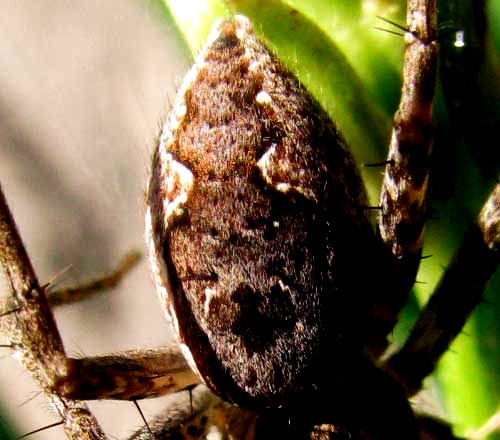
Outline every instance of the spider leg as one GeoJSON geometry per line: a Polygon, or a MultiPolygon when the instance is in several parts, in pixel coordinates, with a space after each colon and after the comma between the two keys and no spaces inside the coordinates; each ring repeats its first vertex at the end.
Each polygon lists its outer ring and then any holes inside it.
{"type": "Polygon", "coordinates": [[[67,358],[67,374],[59,378],[54,387],[60,395],[68,398],[80,400],[110,399],[119,400],[133,400],[154,397],[179,391],[200,383],[199,377],[189,366],[177,345],[152,349],[132,350],[114,355],[99,356],[78,359],[72,358],[67,358]]]}
{"type": "Polygon", "coordinates": [[[420,390],[423,379],[432,372],[438,360],[461,330],[471,312],[481,300],[486,284],[500,262],[500,256],[497,249],[500,244],[500,185],[496,185],[476,220],[467,233],[462,244],[421,314],[403,348],[387,360],[386,369],[403,385],[408,395],[413,395],[420,390]],[[453,308],[453,313],[450,313],[450,304],[453,308]]]}
{"type": "Polygon", "coordinates": [[[141,255],[138,251],[132,251],[127,254],[119,263],[113,272],[102,277],[74,288],[68,288],[57,290],[47,290],[47,298],[51,307],[69,304],[86,299],[96,294],[107,291],[117,286],[122,280],[137,264],[140,261],[141,255]]]}
{"type": "Polygon", "coordinates": [[[63,398],[51,391],[51,386],[58,375],[64,375],[67,368],[64,348],[53,316],[46,298],[44,290],[40,285],[18,232],[1,187],[0,188],[0,260],[11,287],[14,309],[3,311],[0,321],[0,329],[8,339],[10,345],[16,350],[15,355],[26,370],[32,374],[64,421],[64,428],[69,439],[85,438],[91,440],[100,440],[106,438],[97,421],[84,403],[63,398]]]}
{"type": "MultiPolygon", "coordinates": [[[[263,440],[279,438],[296,438],[296,434],[290,431],[290,425],[282,420],[272,417],[259,416],[247,410],[235,406],[222,400],[209,391],[203,384],[192,390],[192,400],[179,394],[179,399],[173,404],[168,406],[163,414],[154,418],[148,423],[155,438],[168,439],[192,439],[209,438],[210,434],[217,438],[232,438],[242,440],[263,440]]],[[[421,440],[462,440],[452,434],[450,426],[446,422],[427,416],[417,415],[417,422],[421,440]]],[[[314,427],[307,437],[315,440],[343,440],[355,438],[350,433],[330,424],[322,424],[314,427]]],[[[127,439],[130,440],[151,440],[151,432],[144,426],[127,439]]]]}
{"type": "Polygon", "coordinates": [[[199,378],[190,368],[180,350],[176,346],[151,350],[133,350],[115,355],[77,359],[66,357],[51,310],[50,306],[70,303],[84,298],[99,290],[108,289],[116,285],[137,262],[140,256],[136,252],[128,254],[113,273],[79,288],[62,290],[46,296],[44,287],[39,285],[2,194],[0,210],[2,225],[2,239],[0,243],[2,261],[17,297],[6,297],[0,305],[1,325],[9,340],[10,345],[17,350],[21,361],[32,374],[36,375],[44,389],[55,396],[73,400],[108,399],[118,399],[131,400],[156,396],[177,391],[199,383],[199,378]],[[42,332],[50,336],[42,338],[42,332]]]}
{"type": "MultiPolygon", "coordinates": [[[[104,434],[84,403],[76,400],[105,398],[124,399],[136,399],[174,392],[199,383],[199,378],[189,367],[180,350],[176,347],[147,350],[135,350],[112,356],[106,356],[83,359],[74,359],[66,356],[44,287],[40,287],[0,187],[0,259],[12,287],[13,295],[3,299],[0,305],[0,328],[23,366],[32,374],[60,414],[69,438],[104,439],[104,434]]],[[[137,258],[133,256],[128,258],[112,276],[107,278],[103,285],[108,286],[111,280],[119,279],[137,258]]],[[[103,284],[102,280],[88,285],[84,291],[91,291],[103,284]]],[[[58,304],[61,298],[58,294],[58,304]]]]}
{"type": "MultiPolygon", "coordinates": [[[[251,440],[264,437],[256,436],[258,417],[253,413],[226,402],[216,396],[205,386],[201,385],[193,389],[191,398],[185,395],[178,395],[179,399],[172,405],[168,406],[163,414],[154,418],[148,423],[155,438],[168,439],[186,439],[217,438],[233,438],[241,440],[251,440]]],[[[151,440],[151,434],[145,426],[133,434],[128,440],[151,440]]]]}
{"type": "Polygon", "coordinates": [[[369,350],[375,359],[381,355],[386,346],[385,341],[396,321],[399,312],[407,300],[416,276],[421,257],[425,216],[425,198],[430,168],[430,158],[434,136],[432,116],[437,72],[438,46],[436,39],[437,27],[437,16],[436,1],[423,2],[415,0],[409,0],[407,7],[407,21],[405,39],[405,56],[402,91],[399,107],[393,119],[393,128],[385,173],[380,196],[380,213],[378,221],[379,234],[382,244],[380,263],[377,270],[383,277],[383,288],[379,295],[379,306],[375,315],[369,350]]]}

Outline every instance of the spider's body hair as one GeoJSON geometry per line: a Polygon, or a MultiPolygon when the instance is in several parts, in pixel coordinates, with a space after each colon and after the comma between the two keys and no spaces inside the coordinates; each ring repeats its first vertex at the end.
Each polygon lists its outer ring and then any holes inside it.
{"type": "MultiPolygon", "coordinates": [[[[248,18],[237,16],[214,26],[206,45],[180,89],[155,151],[147,194],[146,235],[158,295],[186,356],[203,381],[221,398],[259,412],[272,409],[306,418],[310,428],[311,419],[335,410],[343,414],[342,405],[353,410],[357,392],[368,394],[360,412],[373,424],[380,411],[373,410],[375,390],[384,382],[390,396],[403,396],[361,353],[369,332],[375,300],[371,273],[375,251],[375,237],[368,213],[364,186],[352,157],[335,124],[305,88],[253,34],[248,18]],[[316,402],[308,409],[303,402],[316,402]]],[[[411,424],[411,411],[403,399],[399,414],[411,424]]]]}
{"type": "MultiPolygon", "coordinates": [[[[254,36],[247,18],[238,17],[214,27],[209,40],[183,85],[161,136],[158,150],[154,155],[146,218],[147,236],[155,279],[162,302],[182,343],[187,346],[204,381],[219,394],[238,403],[241,393],[271,406],[285,405],[304,388],[317,386],[312,379],[322,375],[321,366],[325,347],[338,358],[345,355],[344,344],[351,343],[363,322],[355,316],[365,317],[360,302],[368,308],[366,279],[358,274],[367,267],[373,233],[367,212],[365,192],[352,158],[334,124],[304,88],[254,36]]],[[[339,372],[344,366],[338,360],[331,366],[339,372]]]]}

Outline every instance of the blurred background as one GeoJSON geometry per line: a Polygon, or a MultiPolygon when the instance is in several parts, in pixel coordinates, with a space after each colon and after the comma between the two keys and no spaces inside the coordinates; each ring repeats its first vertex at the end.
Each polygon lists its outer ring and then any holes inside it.
{"type": "MultiPolygon", "coordinates": [[[[6,0],[2,2],[0,19],[0,180],[41,283],[54,279],[55,286],[77,285],[110,272],[126,253],[134,249],[144,251],[143,224],[145,183],[155,138],[177,87],[191,62],[176,32],[148,2],[121,0],[118,8],[116,2],[59,0],[43,1],[6,0]]],[[[148,262],[144,257],[119,288],[88,301],[58,309],[55,314],[68,353],[74,355],[94,355],[141,347],[151,347],[169,342],[170,331],[161,311],[150,279],[148,262]]],[[[0,416],[3,423],[12,424],[19,435],[58,421],[37,386],[5,349],[0,350],[0,416]]],[[[134,404],[126,402],[91,403],[109,438],[123,438],[142,423],[134,404]]],[[[35,439],[66,439],[60,426],[29,437],[35,439]]],[[[146,413],[152,416],[164,402],[148,401],[141,405],[146,413]]],[[[8,291],[2,274],[1,293],[8,291]]]]}

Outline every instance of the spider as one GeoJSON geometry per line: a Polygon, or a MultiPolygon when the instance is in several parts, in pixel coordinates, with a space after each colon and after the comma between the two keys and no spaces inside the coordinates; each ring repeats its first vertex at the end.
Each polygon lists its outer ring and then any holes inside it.
{"type": "MultiPolygon", "coordinates": [[[[260,113],[253,117],[266,122],[254,151],[223,151],[224,159],[218,159],[210,132],[217,125],[209,123],[194,125],[201,97],[205,93],[203,80],[185,82],[171,117],[163,131],[153,161],[146,219],[148,243],[155,281],[163,304],[178,333],[184,358],[175,347],[161,351],[106,358],[107,366],[89,359],[68,360],[69,373],[54,384],[57,394],[72,399],[91,399],[99,396],[134,399],[196,386],[201,377],[224,401],[203,390],[196,389],[191,407],[175,421],[189,435],[206,435],[206,416],[213,425],[223,416],[222,430],[249,436],[254,428],[258,435],[312,436],[316,438],[416,438],[417,426],[404,396],[413,394],[433,365],[434,357],[443,351],[441,338],[422,350],[422,324],[416,324],[416,335],[401,352],[377,368],[374,364],[386,346],[384,340],[394,314],[392,290],[367,294],[372,278],[386,265],[404,272],[408,268],[396,266],[372,236],[362,184],[342,140],[333,125],[295,79],[254,38],[248,20],[240,17],[217,26],[190,77],[207,76],[205,82],[212,87],[213,73],[202,69],[220,54],[222,64],[248,72],[256,72],[257,79],[229,88],[238,103],[254,102],[260,113]],[[334,151],[292,148],[281,139],[302,140],[290,134],[297,122],[285,133],[281,111],[290,122],[298,114],[317,128],[302,133],[304,148],[326,142],[339,148],[334,151]],[[189,149],[189,140],[206,135],[206,151],[197,154],[189,149]],[[377,256],[383,264],[359,277],[359,271],[377,256]],[[185,123],[188,127],[181,143],[176,132],[185,123]],[[245,65],[229,63],[238,56],[248,58],[245,65]],[[339,291],[339,296],[331,297],[321,292],[339,291]],[[232,402],[252,411],[233,407],[226,402],[232,402]],[[260,63],[270,69],[262,75],[260,63]],[[349,290],[362,296],[342,295],[349,290]],[[330,196],[339,204],[329,205],[330,196]],[[288,93],[286,103],[278,101],[288,93]],[[223,57],[233,50],[230,60],[223,57]]],[[[217,132],[216,139],[247,134],[249,144],[256,141],[245,115],[231,119],[238,126],[227,133],[217,132]]],[[[422,226],[408,223],[405,237],[418,241],[422,226]]],[[[485,209],[480,225],[489,231],[491,213],[485,209]]],[[[445,343],[457,330],[454,323],[444,330],[445,343]]],[[[163,433],[165,421],[151,425],[163,433]]],[[[221,116],[229,119],[236,107],[221,116]]],[[[224,89],[215,95],[225,99],[224,89]]],[[[421,322],[430,318],[424,311],[421,322]]],[[[412,256],[419,259],[419,248],[412,256]]],[[[150,435],[146,430],[138,438],[150,435]]]]}

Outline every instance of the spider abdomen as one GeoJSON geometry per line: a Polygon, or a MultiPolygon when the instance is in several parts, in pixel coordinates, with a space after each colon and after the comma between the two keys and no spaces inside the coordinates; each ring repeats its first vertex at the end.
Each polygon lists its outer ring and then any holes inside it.
{"type": "Polygon", "coordinates": [[[365,208],[366,198],[362,182],[343,140],[332,121],[294,76],[256,39],[246,18],[238,16],[214,27],[208,42],[181,88],[153,159],[152,175],[148,190],[147,235],[155,280],[161,300],[188,355],[204,380],[217,394],[242,405],[278,406],[289,403],[315,387],[325,373],[322,366],[325,357],[338,352],[338,360],[327,373],[343,369],[341,357],[347,343],[355,340],[362,319],[351,316],[355,305],[362,317],[371,305],[364,300],[366,280],[363,275],[369,259],[373,233],[365,208]]]}

